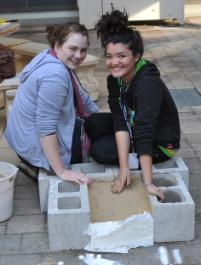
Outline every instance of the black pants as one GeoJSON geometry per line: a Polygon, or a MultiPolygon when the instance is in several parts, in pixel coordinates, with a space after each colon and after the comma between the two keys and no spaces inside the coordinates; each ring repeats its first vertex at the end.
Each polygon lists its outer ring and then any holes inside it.
{"type": "Polygon", "coordinates": [[[73,135],[72,141],[71,156],[71,160],[70,164],[81,163],[82,161],[82,151],[81,136],[83,121],[79,119],[76,118],[75,123],[73,135]]]}
{"type": "MultiPolygon", "coordinates": [[[[117,148],[116,144],[115,139],[113,124],[111,113],[95,113],[90,116],[87,119],[84,124],[85,128],[85,130],[92,144],[90,151],[90,155],[93,159],[99,163],[104,164],[119,164],[118,157],[117,148]]],[[[156,163],[163,162],[169,159],[158,147],[159,146],[154,146],[153,151],[153,163],[156,163]]]]}

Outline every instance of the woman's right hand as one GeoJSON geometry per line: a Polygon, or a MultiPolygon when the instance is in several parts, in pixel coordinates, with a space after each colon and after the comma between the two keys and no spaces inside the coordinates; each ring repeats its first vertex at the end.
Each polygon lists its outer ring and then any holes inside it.
{"type": "Polygon", "coordinates": [[[111,189],[112,193],[117,193],[117,194],[121,192],[122,192],[125,187],[130,188],[132,184],[131,176],[131,172],[130,172],[129,168],[125,168],[127,169],[120,169],[117,180],[113,183],[111,189]]]}
{"type": "Polygon", "coordinates": [[[78,172],[71,170],[64,170],[60,176],[59,177],[60,179],[64,181],[68,181],[80,184],[89,184],[93,181],[84,174],[80,172],[78,172]]]}

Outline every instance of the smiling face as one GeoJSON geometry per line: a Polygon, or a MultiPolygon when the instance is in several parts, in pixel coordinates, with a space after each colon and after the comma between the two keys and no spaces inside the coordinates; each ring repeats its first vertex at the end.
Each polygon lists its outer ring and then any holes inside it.
{"type": "Polygon", "coordinates": [[[135,70],[135,65],[139,58],[139,56],[134,56],[132,52],[128,47],[127,45],[120,43],[108,43],[106,47],[106,65],[108,69],[112,75],[113,76],[117,78],[121,78],[125,83],[128,83],[131,79],[135,70]]]}
{"type": "Polygon", "coordinates": [[[70,33],[67,38],[67,39],[62,45],[56,44],[55,47],[55,51],[57,55],[58,59],[59,59],[69,68],[73,70],[77,68],[84,60],[87,54],[88,45],[88,41],[87,36],[83,35],[80,33],[70,33]]]}

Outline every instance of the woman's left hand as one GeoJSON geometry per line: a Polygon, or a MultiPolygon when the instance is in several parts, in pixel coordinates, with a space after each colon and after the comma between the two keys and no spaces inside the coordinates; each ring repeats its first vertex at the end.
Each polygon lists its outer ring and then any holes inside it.
{"type": "Polygon", "coordinates": [[[122,190],[126,187],[130,187],[132,183],[131,178],[131,173],[129,169],[123,169],[125,170],[120,170],[119,174],[118,175],[118,179],[112,184],[111,189],[112,193],[118,193],[122,192],[122,190]]]}

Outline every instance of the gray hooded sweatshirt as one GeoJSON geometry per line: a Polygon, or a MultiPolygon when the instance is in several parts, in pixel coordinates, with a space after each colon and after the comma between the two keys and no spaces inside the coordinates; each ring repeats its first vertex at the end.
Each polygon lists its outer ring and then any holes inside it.
{"type": "MultiPolygon", "coordinates": [[[[73,97],[73,89],[68,70],[62,62],[48,53],[48,49],[37,55],[24,69],[20,76],[20,84],[17,90],[11,109],[9,113],[5,132],[5,136],[12,149],[19,155],[33,165],[49,170],[50,166],[43,152],[42,147],[40,142],[40,138],[51,134],[56,134],[59,142],[60,150],[60,154],[63,162],[66,168],[70,164],[71,154],[72,139],[75,122],[75,113],[73,97]]],[[[97,111],[96,105],[79,85],[81,96],[83,100],[85,111],[89,113],[97,111]]]]}

